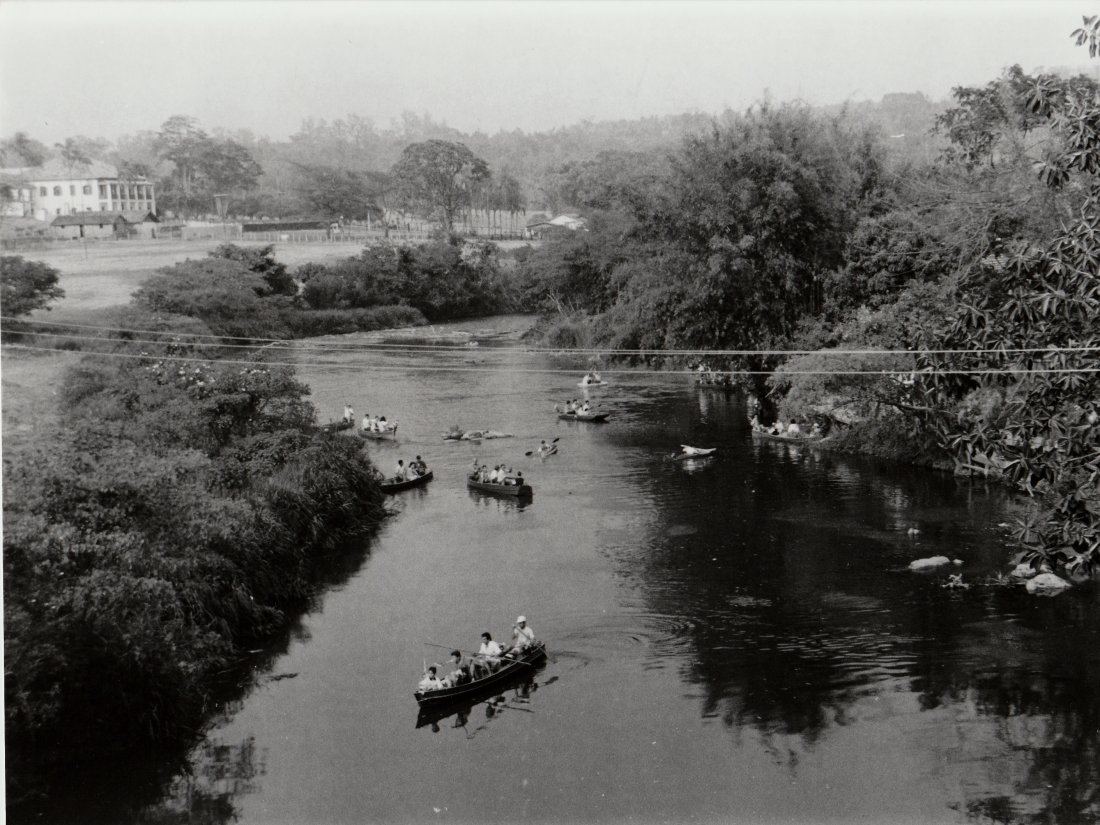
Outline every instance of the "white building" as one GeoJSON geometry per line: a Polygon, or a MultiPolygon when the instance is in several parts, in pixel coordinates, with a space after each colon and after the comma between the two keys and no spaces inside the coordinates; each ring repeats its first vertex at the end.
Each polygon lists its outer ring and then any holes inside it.
{"type": "Polygon", "coordinates": [[[87,212],[156,212],[154,184],[144,178],[121,180],[116,166],[100,161],[70,165],[61,159],[52,159],[37,167],[0,169],[0,174],[7,183],[3,209],[5,214],[28,214],[28,194],[30,215],[40,220],[51,221],[58,216],[87,212]]]}

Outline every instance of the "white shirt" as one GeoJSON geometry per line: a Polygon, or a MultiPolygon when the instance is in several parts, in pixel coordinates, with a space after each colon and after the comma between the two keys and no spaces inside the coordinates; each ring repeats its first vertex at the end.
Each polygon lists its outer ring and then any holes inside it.
{"type": "Polygon", "coordinates": [[[530,626],[525,623],[523,627],[517,625],[514,629],[513,634],[513,645],[517,648],[524,648],[534,641],[535,636],[530,626]]]}
{"type": "Polygon", "coordinates": [[[440,680],[430,674],[426,674],[418,684],[418,689],[423,692],[437,690],[442,686],[440,680]]]}
{"type": "Polygon", "coordinates": [[[482,643],[478,652],[480,656],[492,659],[499,658],[502,653],[502,650],[500,646],[496,641],[490,640],[490,641],[482,643]]]}

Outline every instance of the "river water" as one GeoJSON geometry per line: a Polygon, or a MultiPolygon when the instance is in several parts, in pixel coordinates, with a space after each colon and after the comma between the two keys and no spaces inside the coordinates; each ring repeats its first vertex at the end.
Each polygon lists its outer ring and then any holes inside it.
{"type": "Polygon", "coordinates": [[[1009,565],[1002,526],[1018,507],[1001,490],[926,471],[872,463],[802,447],[752,441],[739,397],[694,386],[685,375],[604,371],[609,384],[586,393],[611,418],[606,425],[558,421],[551,405],[581,394],[577,365],[489,341],[476,348],[384,354],[302,355],[301,372],[324,419],[338,417],[344,404],[400,421],[398,442],[366,445],[384,472],[419,453],[435,471],[434,483],[396,498],[397,510],[364,556],[301,620],[266,674],[208,735],[157,810],[205,822],[275,823],[538,822],[1091,822],[1100,817],[1100,603],[1092,590],[1043,599],[987,580],[1009,565]],[[551,654],[529,685],[506,689],[502,698],[420,727],[412,693],[425,663],[444,660],[450,647],[474,648],[483,629],[503,639],[522,612],[551,654]],[[527,505],[467,492],[463,474],[475,461],[521,469],[536,491],[527,505]],[[512,432],[514,439],[445,443],[440,434],[452,425],[512,432]],[[677,464],[666,457],[679,443],[720,448],[713,459],[677,464]],[[910,560],[943,554],[962,563],[925,574],[908,571],[910,560]],[[523,454],[556,437],[560,453],[542,461],[523,454]],[[944,587],[955,572],[969,588],[944,587]]]}

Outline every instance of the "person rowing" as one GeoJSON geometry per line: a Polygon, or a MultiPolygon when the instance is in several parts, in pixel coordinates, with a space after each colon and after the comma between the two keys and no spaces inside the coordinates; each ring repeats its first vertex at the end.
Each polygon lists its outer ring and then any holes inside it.
{"type": "Polygon", "coordinates": [[[535,642],[535,636],[532,629],[527,625],[525,616],[519,615],[513,628],[513,639],[509,652],[521,652],[535,642]]]}
{"type": "Polygon", "coordinates": [[[500,666],[500,658],[503,652],[501,646],[493,640],[489,632],[482,632],[481,637],[482,641],[477,656],[471,664],[476,678],[479,672],[487,676],[492,674],[500,666]]]}
{"type": "Polygon", "coordinates": [[[349,404],[345,403],[342,419],[346,424],[353,424],[355,419],[355,414],[353,408],[349,404]]]}
{"type": "Polygon", "coordinates": [[[552,454],[557,449],[555,445],[549,444],[544,440],[542,440],[540,445],[536,451],[539,457],[545,457],[552,454]]]}

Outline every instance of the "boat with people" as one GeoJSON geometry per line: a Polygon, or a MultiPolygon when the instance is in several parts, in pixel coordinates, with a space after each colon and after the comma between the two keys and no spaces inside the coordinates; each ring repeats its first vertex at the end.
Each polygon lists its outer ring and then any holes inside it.
{"type": "Polygon", "coordinates": [[[796,443],[800,444],[817,442],[822,440],[821,435],[807,434],[781,433],[776,433],[760,427],[752,428],[752,436],[759,439],[787,443],[796,443]]]}
{"type": "Polygon", "coordinates": [[[590,370],[582,379],[577,386],[585,387],[592,386],[600,386],[605,384],[608,382],[603,381],[600,373],[593,370],[590,370]]]}
{"type": "Polygon", "coordinates": [[[512,656],[507,655],[500,657],[500,667],[488,674],[451,687],[443,687],[433,690],[418,690],[414,692],[414,697],[422,711],[433,710],[466,701],[472,701],[479,697],[500,689],[532,670],[546,659],[547,655],[545,644],[541,641],[536,640],[512,656]]]}
{"type": "Polygon", "coordinates": [[[559,412],[558,416],[559,420],[576,421],[600,423],[606,422],[610,413],[592,413],[570,412],[559,412]]]}
{"type": "Polygon", "coordinates": [[[333,433],[343,431],[351,428],[354,426],[354,422],[349,420],[337,420],[327,422],[319,426],[319,429],[325,432],[333,433]]]}
{"type": "Polygon", "coordinates": [[[382,430],[362,429],[358,429],[358,435],[362,438],[371,440],[396,439],[397,423],[395,422],[392,426],[382,430]]]}
{"type": "Polygon", "coordinates": [[[679,460],[701,459],[711,457],[715,455],[718,449],[717,447],[707,448],[701,448],[688,445],[680,445],[682,449],[670,455],[670,459],[679,460]]]}
{"type": "Polygon", "coordinates": [[[412,478],[402,479],[388,479],[380,483],[380,488],[383,493],[392,494],[416,487],[425,485],[434,479],[434,472],[430,470],[423,474],[412,478]]]}
{"type": "Polygon", "coordinates": [[[525,483],[505,483],[482,481],[468,475],[467,480],[467,489],[495,495],[522,498],[533,497],[533,488],[525,483]]]}

